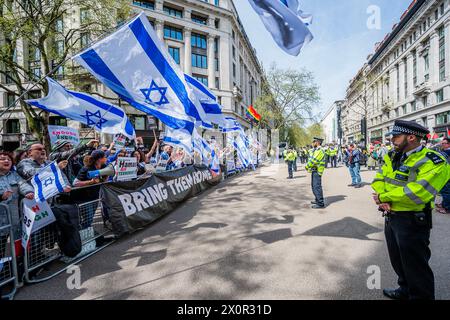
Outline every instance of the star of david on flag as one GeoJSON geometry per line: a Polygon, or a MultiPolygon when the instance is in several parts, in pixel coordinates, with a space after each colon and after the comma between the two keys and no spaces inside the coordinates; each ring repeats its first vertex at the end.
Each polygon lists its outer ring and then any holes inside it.
{"type": "Polygon", "coordinates": [[[48,199],[60,193],[64,192],[64,189],[68,186],[70,186],[69,182],[66,180],[64,175],[59,168],[56,161],[51,163],[39,171],[31,180],[32,186],[33,184],[35,194],[34,197],[37,202],[44,202],[48,199]]]}
{"type": "Polygon", "coordinates": [[[102,125],[106,123],[108,121],[102,117],[100,109],[95,112],[91,112],[88,110],[86,110],[86,114],[80,116],[87,119],[87,125],[91,126],[95,126],[100,130],[102,130],[102,125]]]}
{"type": "Polygon", "coordinates": [[[70,91],[65,88],[60,84],[51,78],[47,78],[49,91],[46,97],[40,99],[30,100],[26,100],[27,103],[33,106],[58,115],[62,117],[71,119],[92,127],[96,130],[101,132],[115,135],[122,134],[132,140],[135,138],[135,131],[125,112],[119,107],[111,104],[105,101],[80,92],[70,91]]]}
{"type": "Polygon", "coordinates": [[[166,96],[167,88],[168,87],[158,87],[158,86],[153,79],[150,86],[148,89],[141,89],[142,94],[143,93],[147,103],[152,103],[159,106],[170,103],[166,96]],[[159,100],[160,101],[154,100],[159,94],[159,100]],[[155,94],[152,95],[153,91],[158,93],[155,95],[155,94]],[[152,98],[153,95],[153,99],[152,98]]]}

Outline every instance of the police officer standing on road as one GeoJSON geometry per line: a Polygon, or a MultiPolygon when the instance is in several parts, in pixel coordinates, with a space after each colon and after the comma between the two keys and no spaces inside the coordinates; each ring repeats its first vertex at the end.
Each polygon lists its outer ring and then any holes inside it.
{"type": "Polygon", "coordinates": [[[310,202],[313,204],[312,209],[321,209],[325,208],[322,186],[322,176],[325,169],[325,152],[321,146],[324,139],[318,138],[314,138],[312,146],[314,146],[310,153],[310,156],[306,165],[305,169],[312,174],[311,186],[315,197],[315,201],[310,202]]]}
{"type": "Polygon", "coordinates": [[[287,162],[288,166],[288,171],[289,175],[288,179],[293,179],[294,162],[296,161],[296,156],[294,152],[291,148],[288,148],[284,156],[284,160],[287,162]]]}
{"type": "Polygon", "coordinates": [[[435,299],[434,276],[429,264],[431,253],[429,248],[432,219],[431,213],[435,197],[449,179],[450,173],[449,166],[442,155],[423,146],[420,141],[430,132],[425,128],[413,121],[405,121],[397,120],[391,133],[394,149],[385,156],[383,166],[377,174],[371,186],[376,192],[373,197],[376,203],[386,216],[385,227],[385,235],[389,254],[392,266],[398,277],[398,289],[384,289],[383,294],[392,299],[435,299]]]}

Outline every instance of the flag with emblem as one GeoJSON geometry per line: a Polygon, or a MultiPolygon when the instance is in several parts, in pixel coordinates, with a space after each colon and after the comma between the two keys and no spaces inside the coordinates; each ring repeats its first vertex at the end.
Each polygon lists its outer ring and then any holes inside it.
{"type": "Polygon", "coordinates": [[[30,100],[25,100],[28,104],[58,115],[62,117],[77,121],[94,128],[97,131],[110,134],[122,134],[130,139],[135,139],[135,131],[125,112],[121,108],[103,100],[83,93],[68,90],[54,80],[47,77],[48,87],[48,94],[45,98],[30,100]]]}
{"type": "Polygon", "coordinates": [[[56,162],[55,161],[43,168],[36,174],[32,177],[31,182],[34,188],[34,197],[37,202],[44,202],[48,199],[58,194],[63,192],[66,187],[70,186],[64,177],[56,162]]]}
{"type": "Polygon", "coordinates": [[[172,58],[165,45],[158,37],[143,11],[139,15],[110,35],[99,41],[83,52],[72,58],[84,67],[103,83],[131,105],[139,110],[156,117],[168,126],[174,129],[184,129],[191,132],[196,125],[201,125],[205,115],[201,105],[192,90],[186,82],[184,74],[172,58]]]}
{"type": "Polygon", "coordinates": [[[180,129],[176,130],[172,128],[168,127],[166,127],[165,134],[163,140],[165,143],[174,147],[182,148],[184,150],[188,153],[192,153],[193,147],[192,134],[187,131],[183,129],[180,129]]]}

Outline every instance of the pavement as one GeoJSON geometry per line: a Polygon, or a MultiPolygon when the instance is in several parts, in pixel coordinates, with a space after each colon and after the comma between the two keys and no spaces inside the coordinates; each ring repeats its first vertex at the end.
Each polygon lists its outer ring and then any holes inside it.
{"type": "MultiPolygon", "coordinates": [[[[364,187],[358,190],[348,186],[350,178],[346,167],[327,169],[323,179],[327,208],[323,210],[312,210],[309,203],[313,199],[310,184],[310,177],[301,167],[292,181],[287,179],[287,165],[275,164],[230,179],[190,200],[173,212],[145,229],[118,241],[80,264],[81,284],[79,289],[68,289],[72,274],[64,273],[46,282],[23,287],[16,295],[16,299],[211,299],[288,299],[383,299],[381,288],[396,287],[396,278],[389,261],[383,231],[384,221],[372,201],[370,184],[375,172],[362,171],[364,187]]],[[[450,216],[435,214],[432,238],[432,265],[436,280],[436,295],[438,299],[450,299],[450,216]]]]}

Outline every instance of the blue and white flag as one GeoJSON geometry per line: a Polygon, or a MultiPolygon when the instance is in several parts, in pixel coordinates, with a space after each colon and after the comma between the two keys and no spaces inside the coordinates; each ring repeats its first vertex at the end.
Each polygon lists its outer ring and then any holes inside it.
{"type": "Polygon", "coordinates": [[[212,154],[213,150],[209,144],[202,138],[202,163],[207,166],[209,167],[211,163],[212,158],[212,154]]]}
{"type": "Polygon", "coordinates": [[[224,121],[224,116],[222,112],[222,108],[219,104],[216,97],[205,85],[189,75],[185,74],[185,79],[188,84],[193,91],[198,100],[203,110],[202,126],[208,128],[212,128],[212,124],[223,125],[224,121]]]}
{"type": "MultiPolygon", "coordinates": [[[[166,144],[170,145],[175,148],[177,148],[175,147],[181,148],[187,152],[187,153],[191,154],[193,150],[193,142],[191,133],[183,129],[180,129],[176,130],[166,126],[165,135],[163,139],[163,140],[166,144]]],[[[194,130],[196,130],[195,127],[194,130]]]]}
{"type": "Polygon", "coordinates": [[[281,48],[287,53],[294,56],[298,56],[303,46],[310,42],[314,38],[307,26],[312,23],[312,16],[304,13],[299,8],[298,0],[249,0],[251,5],[260,17],[267,30],[270,32],[273,38],[280,48],[281,48]]]}
{"type": "Polygon", "coordinates": [[[193,150],[193,151],[199,153],[197,154],[202,155],[203,143],[203,139],[196,129],[194,129],[192,138],[193,150]]]}
{"type": "Polygon", "coordinates": [[[211,154],[212,160],[210,168],[215,174],[219,174],[220,172],[220,161],[218,156],[215,150],[213,149],[211,154]]]}
{"type": "Polygon", "coordinates": [[[226,117],[225,116],[224,121],[219,127],[224,133],[235,132],[244,132],[242,127],[236,119],[232,117],[226,117]]]}
{"type": "Polygon", "coordinates": [[[55,161],[51,163],[47,166],[41,169],[31,180],[31,182],[34,188],[34,197],[37,202],[44,202],[48,199],[60,193],[63,193],[65,188],[71,185],[64,178],[63,174],[55,161]]]}
{"type": "Polygon", "coordinates": [[[136,18],[125,24],[112,34],[106,37],[75,57],[73,59],[88,70],[99,80],[134,107],[144,112],[155,116],[168,126],[175,129],[184,129],[192,133],[194,125],[204,117],[201,106],[190,87],[186,83],[184,74],[171,57],[165,45],[158,37],[143,11],[136,18]]]}
{"type": "Polygon", "coordinates": [[[131,139],[135,139],[135,131],[125,112],[119,107],[111,104],[105,101],[80,92],[70,91],[54,80],[47,77],[48,87],[48,94],[45,98],[30,100],[25,100],[28,104],[58,115],[62,117],[71,119],[92,127],[97,131],[110,134],[122,134],[131,139]]]}
{"type": "Polygon", "coordinates": [[[252,157],[248,144],[248,140],[245,135],[241,134],[240,134],[235,138],[234,145],[234,146],[237,152],[237,154],[242,163],[245,168],[249,167],[252,163],[252,157]]]}

